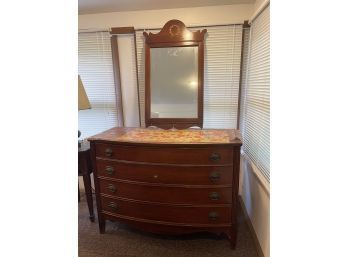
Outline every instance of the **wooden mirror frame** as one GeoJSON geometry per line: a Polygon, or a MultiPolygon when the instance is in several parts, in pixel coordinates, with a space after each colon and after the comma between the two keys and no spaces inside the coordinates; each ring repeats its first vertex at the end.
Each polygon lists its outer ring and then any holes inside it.
{"type": "Polygon", "coordinates": [[[177,129],[182,129],[194,126],[203,127],[203,97],[204,75],[204,38],[207,31],[206,29],[193,32],[187,29],[184,23],[178,20],[169,20],[163,27],[160,32],[156,34],[144,32],[145,40],[145,126],[155,126],[166,129],[174,127],[177,129]],[[151,48],[172,47],[185,47],[188,46],[198,46],[198,71],[197,114],[198,118],[151,118],[151,61],[150,50],[151,48]]]}

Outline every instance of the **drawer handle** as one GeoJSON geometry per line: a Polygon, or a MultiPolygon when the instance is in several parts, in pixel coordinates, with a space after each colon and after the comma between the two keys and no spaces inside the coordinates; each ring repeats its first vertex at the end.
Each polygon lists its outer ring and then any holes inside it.
{"type": "Polygon", "coordinates": [[[213,153],[212,155],[211,153],[210,159],[211,161],[216,162],[220,160],[221,158],[219,154],[217,153],[213,153]]]}
{"type": "Polygon", "coordinates": [[[210,212],[208,215],[209,220],[212,221],[216,221],[219,217],[218,213],[216,212],[210,212]]]}
{"type": "Polygon", "coordinates": [[[220,174],[217,172],[212,172],[209,177],[212,182],[216,182],[219,181],[220,177],[220,174]]]}
{"type": "Polygon", "coordinates": [[[211,192],[213,193],[210,193],[209,198],[214,201],[216,201],[220,199],[219,193],[215,192],[211,192]]]}
{"type": "Polygon", "coordinates": [[[117,190],[116,186],[112,184],[109,184],[108,186],[108,190],[113,193],[115,193],[117,190]]]}
{"type": "Polygon", "coordinates": [[[108,205],[108,207],[114,211],[118,210],[118,208],[119,208],[117,204],[113,202],[110,202],[108,205]]]}
{"type": "Polygon", "coordinates": [[[105,172],[109,175],[113,175],[114,174],[114,170],[113,167],[109,166],[108,165],[105,169],[105,172]]]}
{"type": "Polygon", "coordinates": [[[111,148],[106,148],[105,151],[106,156],[108,157],[112,156],[113,151],[112,150],[111,148]]]}

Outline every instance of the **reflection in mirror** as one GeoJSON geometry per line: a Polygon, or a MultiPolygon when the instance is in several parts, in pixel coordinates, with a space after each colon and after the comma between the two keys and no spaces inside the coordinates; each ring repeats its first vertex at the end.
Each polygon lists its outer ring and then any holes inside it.
{"type": "Polygon", "coordinates": [[[197,103],[198,95],[198,46],[187,46],[185,47],[176,47],[150,48],[151,64],[150,84],[151,90],[151,118],[198,118],[198,107],[197,103]]]}

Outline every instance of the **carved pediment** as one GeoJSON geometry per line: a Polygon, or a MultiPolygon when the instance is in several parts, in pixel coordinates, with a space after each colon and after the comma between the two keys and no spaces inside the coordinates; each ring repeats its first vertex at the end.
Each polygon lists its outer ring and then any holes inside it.
{"type": "Polygon", "coordinates": [[[147,43],[164,43],[176,41],[176,42],[195,41],[203,41],[204,39],[205,34],[207,31],[206,29],[202,30],[199,30],[192,32],[188,29],[186,27],[184,23],[178,20],[173,19],[173,20],[168,21],[164,26],[159,33],[151,33],[144,32],[143,34],[147,43]]]}

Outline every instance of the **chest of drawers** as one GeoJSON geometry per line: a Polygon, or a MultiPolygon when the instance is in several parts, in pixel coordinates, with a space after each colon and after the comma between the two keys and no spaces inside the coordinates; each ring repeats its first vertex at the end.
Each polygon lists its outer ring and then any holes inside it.
{"type": "MultiPolygon", "coordinates": [[[[197,132],[193,131],[194,136],[190,140],[177,138],[173,141],[153,138],[132,138],[136,129],[130,128],[114,128],[90,138],[92,159],[94,170],[99,227],[101,233],[105,233],[105,220],[117,220],[146,231],[165,234],[179,234],[206,231],[220,234],[225,233],[230,240],[232,248],[235,247],[237,228],[237,205],[239,174],[240,147],[241,143],[236,130],[221,130],[217,132],[224,136],[222,142],[217,136],[212,140],[201,130],[197,132]],[[204,136],[197,137],[198,133],[204,136]],[[130,137],[124,136],[131,133],[130,137]]],[[[164,136],[170,132],[161,131],[164,136]]],[[[146,130],[141,130],[142,133],[146,135],[146,130]]],[[[189,136],[191,132],[187,132],[189,136]]]]}

